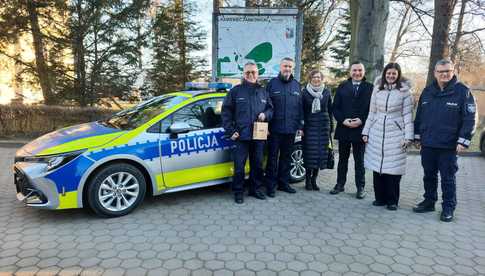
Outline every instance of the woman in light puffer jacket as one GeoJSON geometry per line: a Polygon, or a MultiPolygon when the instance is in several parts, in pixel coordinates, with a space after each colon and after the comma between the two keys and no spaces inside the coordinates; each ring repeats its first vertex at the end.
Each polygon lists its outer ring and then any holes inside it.
{"type": "Polygon", "coordinates": [[[414,137],[412,117],[413,105],[409,82],[402,78],[400,65],[396,63],[388,63],[384,69],[381,78],[376,80],[373,93],[371,99],[369,116],[366,121],[362,134],[363,140],[366,144],[364,160],[365,167],[373,171],[373,177],[375,197],[374,206],[383,206],[387,205],[387,209],[392,210],[397,210],[399,198],[399,188],[401,177],[405,174],[406,164],[406,149],[414,137]]]}

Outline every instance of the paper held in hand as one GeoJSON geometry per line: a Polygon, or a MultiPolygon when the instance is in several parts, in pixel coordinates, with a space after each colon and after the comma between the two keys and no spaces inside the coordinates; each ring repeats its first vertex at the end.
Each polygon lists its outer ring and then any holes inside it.
{"type": "Polygon", "coordinates": [[[268,123],[266,122],[255,122],[253,128],[253,139],[256,140],[267,140],[268,132],[268,123]]]}

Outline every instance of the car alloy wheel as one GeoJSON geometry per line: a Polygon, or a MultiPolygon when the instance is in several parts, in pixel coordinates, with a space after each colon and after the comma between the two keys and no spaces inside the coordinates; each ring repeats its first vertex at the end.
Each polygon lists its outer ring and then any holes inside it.
{"type": "Polygon", "coordinates": [[[117,212],[125,210],[134,204],[139,194],[139,184],[136,178],[131,174],[127,172],[119,172],[108,176],[101,184],[98,193],[98,199],[103,207],[111,211],[117,212]]]}
{"type": "Polygon", "coordinates": [[[306,174],[306,171],[304,166],[303,151],[300,145],[296,145],[293,150],[291,154],[290,173],[291,181],[293,182],[297,182],[303,180],[306,174]]]}

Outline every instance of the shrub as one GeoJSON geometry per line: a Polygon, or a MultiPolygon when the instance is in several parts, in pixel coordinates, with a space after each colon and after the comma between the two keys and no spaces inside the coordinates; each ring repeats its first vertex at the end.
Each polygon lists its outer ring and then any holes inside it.
{"type": "Polygon", "coordinates": [[[45,106],[41,105],[37,106],[17,105],[0,105],[0,137],[36,137],[60,128],[82,123],[99,120],[108,116],[115,112],[112,110],[88,107],[88,108],[54,106],[45,106]]]}

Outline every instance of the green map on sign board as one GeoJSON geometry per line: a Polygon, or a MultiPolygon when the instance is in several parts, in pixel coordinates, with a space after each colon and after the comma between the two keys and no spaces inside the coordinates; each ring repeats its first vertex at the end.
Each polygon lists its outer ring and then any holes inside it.
{"type": "Polygon", "coordinates": [[[237,63],[237,67],[240,72],[243,72],[243,67],[244,65],[242,60],[248,61],[252,61],[257,64],[259,74],[262,75],[267,70],[264,68],[264,64],[271,60],[273,56],[273,48],[271,42],[264,42],[257,45],[249,51],[249,53],[243,56],[242,54],[235,52],[232,60],[228,55],[218,59],[217,64],[217,76],[233,76],[238,74],[236,73],[222,73],[221,66],[222,68],[222,63],[229,63],[233,61],[237,63]]]}

